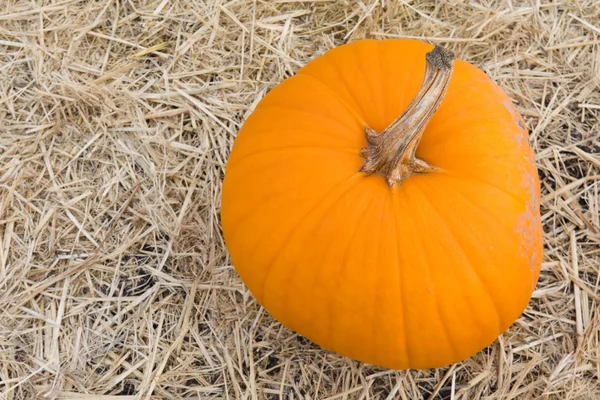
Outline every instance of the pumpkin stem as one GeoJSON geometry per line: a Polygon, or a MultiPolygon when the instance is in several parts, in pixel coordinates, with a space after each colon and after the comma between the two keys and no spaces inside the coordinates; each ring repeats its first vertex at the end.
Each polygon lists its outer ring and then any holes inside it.
{"type": "Polygon", "coordinates": [[[365,163],[360,171],[370,174],[380,173],[385,177],[390,185],[398,184],[404,179],[414,174],[436,171],[436,168],[415,157],[416,149],[427,124],[440,105],[448,88],[454,64],[455,53],[436,45],[433,50],[426,54],[426,67],[425,76],[420,90],[403,113],[380,134],[369,128],[365,128],[368,146],[362,149],[361,153],[365,159],[365,163]]]}

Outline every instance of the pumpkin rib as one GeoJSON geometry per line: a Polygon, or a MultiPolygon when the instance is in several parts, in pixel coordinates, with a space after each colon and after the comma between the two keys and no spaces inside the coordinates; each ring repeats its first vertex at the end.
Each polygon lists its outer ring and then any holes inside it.
{"type": "MultiPolygon", "coordinates": [[[[363,140],[362,131],[362,126],[359,121],[353,120],[354,125],[350,126],[346,124],[347,120],[337,119],[328,114],[319,113],[314,110],[293,107],[288,105],[276,104],[268,104],[261,107],[259,112],[256,111],[252,114],[244,125],[244,130],[248,126],[257,129],[251,125],[260,123],[258,122],[253,122],[258,114],[262,119],[262,114],[277,108],[281,109],[281,115],[288,117],[276,124],[273,123],[272,118],[266,117],[269,122],[267,130],[259,125],[259,134],[283,134],[281,130],[298,131],[306,133],[306,128],[302,128],[298,129],[296,125],[289,121],[296,118],[311,119],[315,117],[319,117],[323,119],[316,124],[316,129],[311,127],[311,133],[327,134],[333,139],[347,141],[349,137],[348,132],[360,131],[356,138],[363,140]],[[336,125],[326,129],[320,130],[324,125],[323,121],[330,123],[336,125]]],[[[254,130],[251,134],[257,134],[254,130]]]]}
{"type": "MultiPolygon", "coordinates": [[[[309,76],[320,82],[325,87],[336,94],[339,90],[343,90],[344,94],[351,100],[353,104],[350,104],[344,100],[343,104],[354,110],[360,117],[362,126],[366,126],[363,116],[368,114],[364,112],[361,106],[361,102],[356,99],[352,92],[348,89],[349,87],[343,79],[340,72],[340,69],[336,63],[331,60],[337,58],[344,50],[345,45],[339,48],[336,48],[331,51],[332,57],[324,57],[319,60],[321,64],[334,73],[337,80],[343,84],[337,89],[332,88],[329,84],[323,81],[323,77],[313,74],[311,68],[308,68],[308,65],[300,69],[297,73],[297,75],[302,75],[309,76]]],[[[335,96],[339,97],[341,96],[337,95],[335,96]]]]}
{"type": "Polygon", "coordinates": [[[303,224],[310,220],[310,216],[327,200],[336,189],[345,184],[349,185],[333,202],[332,204],[328,205],[326,211],[325,209],[324,214],[330,210],[334,206],[351,190],[360,182],[360,178],[359,173],[356,173],[350,177],[342,184],[337,186],[331,191],[316,202],[316,204],[307,211],[304,218],[294,227],[273,257],[271,262],[265,273],[265,276],[260,295],[257,295],[257,299],[262,297],[264,301],[263,293],[264,294],[266,282],[268,277],[279,258],[294,236],[303,224]],[[356,180],[356,183],[351,181],[356,180]]]}
{"type": "MultiPolygon", "coordinates": [[[[441,225],[445,228],[449,235],[453,240],[460,247],[465,259],[467,266],[474,271],[473,272],[478,279],[484,291],[488,296],[491,303],[494,307],[496,305],[494,297],[488,292],[484,280],[479,275],[477,271],[474,267],[474,264],[467,255],[463,245],[456,239],[456,235],[442,215],[437,206],[433,202],[428,195],[420,186],[423,182],[422,180],[415,183],[415,187],[420,193],[422,198],[429,204],[430,208],[437,217],[437,219],[442,221],[441,225]]],[[[474,316],[476,316],[476,312],[472,308],[469,299],[465,296],[461,286],[460,285],[462,296],[474,316]]],[[[461,279],[454,274],[456,282],[461,282],[461,279]]]]}
{"type": "MultiPolygon", "coordinates": [[[[487,213],[477,204],[470,199],[470,198],[460,191],[457,190],[456,193],[461,197],[468,203],[474,206],[474,208],[478,210],[480,215],[484,216],[491,217],[491,215],[487,213]]],[[[495,223],[504,227],[509,237],[514,237],[514,232],[509,229],[499,222],[495,223]]],[[[477,243],[480,243],[476,235],[471,235],[477,243]]],[[[492,217],[493,221],[500,221],[498,218],[492,217]]],[[[513,240],[518,243],[518,238],[513,240]]],[[[530,278],[534,281],[534,276],[530,278]]],[[[530,268],[531,270],[531,265],[530,268]]]]}
{"type": "Polygon", "coordinates": [[[415,61],[422,61],[422,53],[416,49],[423,45],[427,48],[432,47],[429,45],[410,40],[411,41],[410,48],[400,54],[400,52],[389,52],[384,42],[377,41],[380,54],[380,75],[385,78],[381,84],[384,98],[385,119],[380,122],[385,125],[379,129],[384,129],[391,124],[393,120],[403,113],[415,96],[419,87],[413,87],[411,83],[418,81],[419,77],[414,78],[415,61]]]}
{"type": "MultiPolygon", "coordinates": [[[[324,338],[325,343],[329,340],[329,343],[334,343],[332,324],[334,314],[333,311],[332,298],[328,297],[329,302],[323,305],[323,309],[328,309],[327,324],[325,331],[329,333],[329,337],[324,338]]],[[[323,264],[323,269],[319,269],[316,274],[314,283],[311,288],[309,292],[314,293],[316,290],[316,288],[321,279],[321,273],[327,266],[323,264]]],[[[326,261],[331,252],[326,252],[322,254],[321,259],[326,261]]],[[[339,231],[344,229],[344,227],[341,227],[332,233],[334,237],[339,231]]],[[[335,246],[331,246],[331,251],[335,251],[337,249],[335,246]]],[[[320,225],[318,222],[315,226],[316,230],[320,225]]],[[[354,230],[353,235],[355,234],[357,229],[354,230]]],[[[327,350],[335,351],[333,348],[327,350]]],[[[314,310],[310,313],[314,314],[314,310]]],[[[358,219],[357,217],[352,219],[358,219]]]]}
{"type": "MultiPolygon", "coordinates": [[[[480,275],[471,259],[460,240],[457,237],[453,230],[438,210],[433,204],[429,198],[417,184],[415,185],[422,194],[422,196],[425,200],[430,205],[430,209],[434,212],[442,227],[444,227],[448,235],[448,237],[452,239],[462,254],[467,268],[471,270],[479,282],[483,292],[487,295],[498,320],[500,326],[503,322],[494,298],[488,290],[484,280],[480,275]]],[[[461,284],[459,287],[463,298],[474,316],[476,317],[477,313],[472,309],[471,304],[468,298],[464,296],[464,291],[461,284]]],[[[456,279],[457,283],[461,281],[460,279],[456,279]]],[[[501,333],[500,328],[498,333],[501,333]]]]}
{"type": "MultiPolygon", "coordinates": [[[[460,190],[456,190],[455,193],[466,203],[470,205],[477,211],[479,215],[488,220],[492,220],[493,223],[490,225],[497,226],[502,226],[506,232],[506,236],[513,238],[514,237],[514,233],[510,228],[505,226],[503,222],[497,218],[485,212],[485,210],[466,195],[460,190]]],[[[498,315],[500,315],[499,309],[495,298],[492,294],[488,292],[490,295],[492,303],[493,303],[498,315]]],[[[477,235],[471,234],[470,235],[476,243],[481,244],[477,235]]],[[[515,239],[516,244],[518,245],[518,239],[515,239]]],[[[500,319],[500,323],[503,325],[502,319],[500,319]]]]}
{"type": "MultiPolygon", "coordinates": [[[[376,317],[377,313],[375,305],[379,303],[378,299],[380,298],[381,288],[381,274],[378,274],[375,285],[374,291],[374,295],[372,298],[371,308],[373,311],[371,316],[370,333],[369,337],[375,338],[376,322],[378,319],[376,317]]],[[[373,234],[376,245],[373,249],[375,250],[373,258],[373,265],[379,266],[380,265],[379,261],[381,257],[381,249],[383,241],[381,230],[376,230],[377,237],[373,234]]],[[[389,192],[383,197],[379,214],[380,214],[382,220],[386,217],[385,210],[388,202],[389,192]]],[[[375,340],[369,341],[369,351],[368,349],[369,358],[373,359],[378,356],[375,350],[375,340]]],[[[379,272],[381,268],[374,268],[375,271],[379,272]]]]}
{"type": "Polygon", "coordinates": [[[389,108],[384,89],[383,90],[384,86],[381,81],[380,77],[385,76],[384,67],[383,57],[382,50],[383,46],[382,46],[381,42],[376,42],[379,44],[375,46],[373,53],[377,56],[374,64],[378,66],[378,72],[372,75],[372,79],[377,79],[375,86],[378,90],[378,96],[380,100],[381,108],[380,116],[381,120],[384,120],[384,117],[388,115],[388,110],[389,108]]]}
{"type": "MultiPolygon", "coordinates": [[[[432,123],[437,131],[449,131],[448,126],[456,125],[458,121],[462,125],[469,124],[486,126],[491,122],[497,122],[497,114],[493,117],[487,113],[482,115],[481,111],[475,107],[490,101],[482,97],[480,93],[484,88],[477,90],[472,89],[468,83],[452,79],[447,93],[437,113],[432,119],[432,123]],[[461,109],[461,113],[451,113],[447,112],[447,108],[453,108],[454,103],[459,102],[465,103],[465,94],[475,97],[476,101],[473,100],[474,105],[472,105],[474,109],[461,109]],[[439,115],[443,115],[443,120],[439,115]]],[[[453,140],[457,136],[451,136],[441,135],[436,138],[435,145],[445,144],[447,140],[453,140]]],[[[455,69],[464,68],[464,63],[457,59],[455,69]]],[[[480,82],[484,85],[479,86],[487,85],[487,82],[480,82]]],[[[472,133],[472,131],[467,132],[472,133]]]]}
{"type": "MultiPolygon", "coordinates": [[[[343,252],[342,258],[341,267],[337,273],[338,277],[335,290],[339,290],[342,278],[346,276],[346,272],[350,264],[354,257],[349,257],[353,250],[363,247],[352,245],[358,240],[369,236],[362,235],[363,231],[359,229],[361,222],[366,221],[365,217],[370,209],[372,203],[378,196],[374,192],[367,201],[361,201],[364,206],[354,208],[359,212],[354,212],[348,216],[348,221],[353,221],[353,230],[346,247],[343,252]]],[[[341,314],[336,314],[333,310],[339,308],[339,298],[334,296],[330,296],[327,303],[323,304],[323,309],[328,309],[327,327],[328,337],[324,338],[326,344],[328,338],[329,342],[328,350],[335,352],[343,352],[343,349],[349,349],[345,345],[345,336],[336,336],[334,332],[340,332],[342,329],[335,329],[336,324],[339,325],[339,321],[336,322],[336,316],[341,314]]],[[[357,185],[351,188],[334,203],[331,206],[328,210],[323,212],[323,215],[327,215],[334,207],[354,190],[359,190],[359,186],[365,182],[362,179],[357,185]]],[[[295,269],[289,272],[288,282],[293,278],[295,269]]],[[[312,232],[320,228],[321,224],[317,222],[312,232]]],[[[316,275],[315,282],[319,281],[319,275],[316,275]]],[[[326,259],[325,254],[320,259],[326,259]]],[[[308,234],[309,239],[313,234],[308,234]]],[[[328,266],[323,265],[324,269],[328,266]]],[[[289,297],[289,291],[286,296],[289,297]]],[[[310,291],[314,291],[314,287],[310,291]]]]}
{"type": "Polygon", "coordinates": [[[336,91],[331,88],[318,77],[306,71],[300,70],[296,76],[301,77],[307,77],[313,80],[322,87],[334,95],[332,97],[336,98],[339,103],[362,125],[367,125],[367,124],[363,117],[364,113],[356,111],[354,107],[350,105],[345,101],[337,95],[336,91]]]}
{"type": "MultiPolygon", "coordinates": [[[[509,236],[513,236],[513,231],[510,227],[505,224],[506,221],[498,218],[494,215],[488,214],[482,206],[477,203],[470,198],[466,194],[459,190],[456,190],[455,193],[463,199],[467,203],[471,205],[474,209],[478,211],[480,215],[485,216],[488,220],[492,219],[494,223],[491,225],[497,226],[501,226],[507,234],[509,236]]],[[[514,197],[510,196],[513,200],[517,200],[518,204],[522,204],[522,201],[518,200],[514,197]]],[[[489,186],[495,189],[497,188],[493,186],[489,186]]]]}
{"type": "MultiPolygon", "coordinates": [[[[508,234],[506,235],[512,237],[514,232],[508,227],[504,224],[502,220],[498,218],[493,214],[486,213],[484,209],[478,204],[463,193],[456,191],[456,194],[460,197],[464,199],[464,202],[470,204],[480,215],[485,216],[488,220],[492,220],[496,223],[493,225],[501,226],[503,230],[508,234]]],[[[518,240],[514,240],[515,242],[518,240]]]]}
{"type": "MultiPolygon", "coordinates": [[[[362,117],[370,114],[364,110],[362,106],[363,103],[358,99],[356,97],[355,93],[348,89],[353,87],[354,85],[348,82],[344,76],[340,71],[343,70],[343,65],[341,68],[337,63],[337,57],[332,57],[328,58],[324,58],[324,62],[329,64],[335,72],[337,77],[342,84],[342,86],[347,93],[360,110],[360,114],[362,117]]],[[[363,119],[363,126],[368,126],[367,122],[363,119]]]]}
{"type": "MultiPolygon", "coordinates": [[[[290,105],[282,104],[265,104],[260,107],[260,109],[257,108],[254,112],[255,113],[258,111],[264,111],[271,108],[286,110],[300,111],[310,115],[323,118],[328,120],[333,121],[344,126],[346,131],[351,132],[361,128],[361,124],[357,123],[356,126],[347,126],[342,120],[335,118],[331,115],[317,112],[315,109],[311,109],[301,108],[303,109],[296,108],[290,105]]],[[[347,138],[348,135],[340,135],[340,138],[347,138]]]]}
{"type": "Polygon", "coordinates": [[[351,155],[360,157],[360,152],[355,148],[340,148],[320,146],[287,146],[285,147],[279,147],[275,148],[265,149],[255,152],[241,156],[233,161],[228,167],[236,166],[240,163],[247,160],[257,156],[262,156],[271,153],[282,153],[287,151],[294,152],[317,150],[320,150],[335,153],[338,155],[346,154],[344,155],[351,155]]]}
{"type": "MultiPolygon", "coordinates": [[[[344,177],[337,181],[331,189],[325,192],[320,196],[312,204],[308,205],[307,209],[302,215],[291,214],[297,218],[296,226],[302,222],[305,218],[305,215],[318,206],[321,201],[332,193],[339,189],[349,181],[355,177],[356,173],[351,176],[344,177]]],[[[261,207],[256,207],[235,222],[235,226],[240,227],[246,223],[256,213],[261,213],[261,207]]],[[[251,258],[253,259],[257,251],[262,251],[264,241],[267,240],[263,237],[256,242],[251,250],[253,256],[251,258]]],[[[274,196],[269,196],[267,201],[261,203],[265,208],[270,205],[281,201],[280,198],[281,192],[274,196]]],[[[229,243],[234,243],[241,229],[234,229],[229,234],[229,243]]],[[[259,303],[261,303],[262,293],[253,293],[259,303]]],[[[294,227],[286,233],[288,238],[294,230],[294,227]]],[[[286,221],[286,224],[290,225],[291,221],[286,221]]],[[[286,243],[284,242],[282,246],[286,243]]]]}
{"type": "MultiPolygon", "coordinates": [[[[237,226],[244,224],[254,213],[260,212],[262,208],[265,208],[275,202],[281,201],[280,200],[281,195],[287,193],[289,189],[284,187],[284,189],[276,192],[269,192],[259,198],[258,204],[248,213],[244,217],[237,220],[236,223],[237,226]]],[[[352,172],[347,175],[345,174],[340,174],[332,184],[336,185],[329,191],[322,194],[325,196],[332,191],[333,191],[340,185],[344,184],[345,181],[352,178],[352,176],[357,174],[360,172],[352,172]]],[[[263,169],[271,168],[271,166],[268,166],[263,169]]],[[[244,171],[248,173],[248,170],[244,171]]],[[[259,173],[256,170],[255,173],[259,173]]]]}
{"type": "MultiPolygon", "coordinates": [[[[468,123],[475,125],[488,126],[492,123],[497,123],[498,117],[502,115],[495,110],[493,115],[489,110],[487,115],[481,115],[481,111],[475,108],[472,110],[468,109],[462,113],[451,114],[447,116],[445,114],[448,107],[452,108],[449,100],[444,106],[440,106],[440,110],[444,114],[444,118],[442,121],[440,116],[438,115],[435,121],[431,121],[435,124],[435,130],[442,131],[447,131],[452,130],[448,126],[456,125],[458,122],[461,125],[468,123]]],[[[435,145],[440,145],[444,144],[448,141],[455,140],[457,136],[449,136],[441,135],[436,138],[435,145]]],[[[495,134],[502,135],[501,133],[482,129],[485,133],[487,135],[495,134]]],[[[460,131],[454,134],[468,134],[473,135],[473,129],[468,131],[460,131]]],[[[480,99],[480,101],[487,101],[484,99],[480,99]]]]}
{"type": "MultiPolygon", "coordinates": [[[[336,291],[338,291],[341,285],[341,281],[344,276],[350,262],[350,258],[349,255],[354,248],[353,245],[357,237],[360,237],[359,233],[363,233],[358,228],[360,223],[356,223],[352,225],[354,230],[345,250],[342,259],[342,266],[340,270],[336,284],[336,291]]],[[[372,201],[376,197],[376,193],[373,193],[360,214],[361,217],[357,218],[357,221],[360,221],[368,211],[372,201]]],[[[333,335],[334,329],[330,329],[331,337],[332,341],[331,342],[335,352],[335,348],[339,348],[339,337],[333,335]]],[[[335,304],[340,300],[333,295],[331,298],[330,305],[331,315],[335,316],[333,309],[339,305],[335,304]]],[[[331,322],[331,327],[335,326],[334,322],[332,317],[331,322]]]]}
{"type": "MultiPolygon", "coordinates": [[[[347,192],[343,193],[327,210],[322,213],[325,217],[340,201],[359,185],[362,183],[362,180],[357,182],[357,185],[349,188],[347,192]]],[[[343,259],[347,258],[346,254],[351,249],[351,245],[355,237],[359,231],[357,227],[358,224],[353,224],[354,230],[348,242],[348,246],[344,252],[343,259]]],[[[352,220],[359,221],[367,211],[370,203],[375,196],[373,194],[367,205],[357,217],[353,217],[352,220]]],[[[316,220],[313,228],[307,236],[310,240],[315,232],[321,227],[320,221],[316,220]]],[[[292,269],[288,274],[288,281],[286,285],[289,287],[289,280],[292,279],[296,269],[292,269]]],[[[340,279],[345,275],[343,274],[345,262],[343,261],[340,273],[338,274],[340,279]]],[[[333,313],[331,311],[329,321],[331,325],[333,313]]],[[[334,344],[334,338],[330,336],[330,343],[334,344]]],[[[289,290],[286,294],[285,300],[289,297],[289,290]]],[[[325,255],[323,254],[321,260],[325,259],[325,255]]],[[[318,274],[315,280],[315,283],[318,279],[318,274]]],[[[329,332],[333,332],[330,326],[329,332]]],[[[339,287],[339,283],[335,286],[339,287]]],[[[314,291],[314,287],[310,291],[314,291]]]]}
{"type": "MultiPolygon", "coordinates": [[[[328,325],[326,331],[332,333],[333,331],[332,326],[333,316],[334,316],[332,303],[330,302],[328,307],[322,307],[328,309],[328,319],[327,317],[328,325]]],[[[318,284],[321,279],[321,273],[326,267],[326,265],[323,265],[324,268],[319,270],[316,274],[314,282],[309,292],[314,293],[318,284]]],[[[326,260],[331,252],[326,252],[321,255],[321,260],[326,260]]],[[[338,231],[344,229],[342,225],[338,230],[332,232],[332,236],[336,238],[338,231]]],[[[329,337],[329,342],[332,343],[334,342],[332,334],[329,337]]],[[[357,230],[356,225],[353,233],[353,237],[355,235],[357,230]]],[[[316,223],[315,229],[319,228],[320,224],[316,223]]],[[[360,217],[354,217],[353,220],[360,220],[360,217]]],[[[346,252],[350,249],[350,243],[345,251],[346,252]]],[[[364,207],[364,214],[368,209],[368,207],[364,207]]],[[[338,274],[341,278],[343,275],[341,271],[338,274]]],[[[377,196],[373,195],[371,200],[377,196]]],[[[332,247],[335,251],[336,248],[333,245],[332,247]]],[[[314,314],[314,310],[310,313],[314,314]]],[[[349,242],[353,241],[351,239],[349,242]]]]}
{"type": "MultiPolygon", "coordinates": [[[[352,46],[352,53],[356,61],[356,65],[357,69],[362,76],[361,81],[368,82],[366,85],[366,91],[368,100],[367,103],[372,104],[379,105],[383,99],[383,96],[377,96],[377,94],[373,93],[373,87],[381,89],[379,85],[373,83],[374,80],[378,78],[378,74],[369,74],[365,72],[362,60],[366,58],[364,54],[360,54],[361,51],[365,51],[359,46],[352,46]],[[378,98],[381,101],[377,101],[378,98]]],[[[380,114],[377,119],[381,119],[381,110],[377,106],[373,109],[380,114]]],[[[377,43],[370,55],[377,54],[376,48],[378,48],[377,43]]],[[[369,60],[369,62],[376,64],[379,60],[369,60]]],[[[370,112],[363,115],[370,115],[373,113],[370,112]]],[[[366,122],[364,126],[370,126],[366,122]]]]}
{"type": "MultiPolygon", "coordinates": [[[[406,364],[411,366],[411,361],[415,358],[411,351],[412,346],[409,345],[410,340],[407,325],[407,319],[408,315],[406,306],[407,300],[404,293],[406,292],[404,284],[405,278],[403,273],[402,260],[400,253],[402,247],[398,245],[396,247],[396,258],[398,277],[400,295],[398,298],[402,312],[402,325],[404,332],[404,347],[406,350],[406,364]]],[[[399,198],[396,190],[392,190],[392,206],[391,211],[393,214],[395,223],[394,225],[396,234],[394,243],[400,244],[400,238],[399,227],[401,223],[398,219],[400,216],[398,211],[399,203],[399,198]]]]}
{"type": "MultiPolygon", "coordinates": [[[[411,219],[415,240],[418,244],[421,251],[416,253],[422,254],[425,259],[423,265],[425,266],[426,274],[434,292],[436,292],[435,278],[433,280],[433,275],[429,260],[425,244],[418,233],[417,225],[413,218],[405,218],[410,221],[411,219]]],[[[436,309],[440,322],[448,343],[448,345],[452,355],[451,359],[455,359],[458,354],[458,352],[454,345],[454,342],[448,328],[448,322],[445,317],[445,313],[442,312],[439,296],[435,295],[436,309]]],[[[425,196],[425,194],[419,189],[421,192],[421,196],[425,196]]],[[[407,196],[407,201],[409,201],[411,197],[407,196]]]]}
{"type": "Polygon", "coordinates": [[[483,184],[493,188],[511,197],[516,200],[520,203],[526,203],[527,199],[521,198],[517,195],[508,190],[493,184],[492,183],[471,175],[462,175],[454,173],[451,169],[445,168],[435,172],[444,174],[458,180],[471,181],[479,184],[483,184]]]}
{"type": "MultiPolygon", "coordinates": [[[[486,140],[493,142],[499,140],[506,139],[499,133],[488,130],[484,133],[478,132],[474,129],[467,131],[463,131],[441,127],[439,122],[435,121],[435,131],[439,132],[448,131],[453,133],[448,135],[435,134],[435,140],[430,139],[422,141],[427,141],[427,145],[417,150],[418,156],[422,156],[424,152],[430,155],[437,152],[439,148],[442,148],[449,143],[464,141],[466,142],[473,139],[469,138],[475,134],[487,135],[486,140]]],[[[475,124],[488,125],[496,119],[485,117],[474,118],[469,121],[456,116],[456,122],[447,122],[450,118],[446,118],[443,124],[450,126],[458,124],[465,124],[468,122],[475,124]]],[[[460,153],[456,154],[448,153],[455,158],[464,158],[474,155],[467,153],[468,154],[460,153]]],[[[482,153],[483,157],[488,157],[492,154],[491,150],[482,153]]],[[[422,136],[425,138],[431,133],[427,128],[422,136]]],[[[521,160],[522,155],[518,155],[519,159],[513,156],[513,160],[521,160]]],[[[495,171],[497,169],[492,166],[491,171],[495,171]]],[[[451,168],[446,167],[447,170],[452,171],[451,168]]]]}
{"type": "MultiPolygon", "coordinates": [[[[262,135],[267,136],[276,135],[301,134],[306,135],[306,130],[295,126],[269,126],[269,129],[262,129],[258,132],[252,132],[253,136],[262,135]]],[[[343,132],[349,129],[341,124],[336,124],[335,130],[331,127],[322,130],[322,125],[318,125],[318,127],[311,130],[311,134],[318,135],[321,137],[327,136],[332,140],[338,140],[341,138],[347,139],[348,135],[346,134],[340,135],[335,132],[343,132]]],[[[340,143],[314,143],[312,144],[303,144],[299,146],[310,146],[328,148],[340,148],[349,147],[348,144],[340,143]]],[[[357,146],[350,146],[353,148],[357,146]]],[[[354,128],[358,130],[358,127],[354,128]]]]}
{"type": "MultiPolygon", "coordinates": [[[[300,225],[304,223],[304,227],[309,227],[300,238],[304,238],[304,242],[310,244],[315,232],[319,230],[322,225],[322,218],[314,218],[314,214],[303,219],[296,225],[297,229],[292,230],[296,231],[302,228],[300,225]]],[[[355,185],[347,188],[347,191],[340,193],[338,198],[326,208],[319,211],[323,216],[327,215],[345,198],[364,181],[358,180],[355,185]]],[[[290,280],[293,279],[299,266],[294,267],[296,268],[291,269],[286,273],[285,282],[285,287],[290,287],[290,280]]],[[[313,285],[307,293],[314,293],[316,286],[320,280],[320,272],[326,269],[322,268],[315,273],[313,285]]],[[[301,334],[312,341],[315,337],[319,335],[316,331],[304,330],[301,334]]],[[[287,291],[279,302],[287,307],[290,303],[289,298],[291,291],[287,291]]],[[[271,269],[275,268],[277,263],[282,263],[281,258],[281,254],[273,258],[271,269]]],[[[326,260],[330,253],[324,252],[319,255],[320,260],[326,260]]],[[[344,226],[340,226],[336,231],[332,232],[333,238],[341,230],[343,230],[344,226]]],[[[284,247],[288,245],[284,242],[280,248],[282,254],[287,251],[284,247]]],[[[357,220],[362,217],[360,215],[350,218],[350,220],[357,220]]],[[[291,232],[286,235],[291,240],[294,233],[291,232]]],[[[314,315],[315,308],[311,308],[311,315],[314,315]]],[[[330,317],[325,319],[330,323],[331,321],[331,312],[330,317]]],[[[333,351],[329,345],[327,349],[333,351]]],[[[331,332],[331,328],[325,330],[331,332]]],[[[327,267],[324,263],[322,267],[327,267]]],[[[311,316],[309,320],[314,320],[311,316]]],[[[288,326],[292,329],[296,327],[288,326]]],[[[305,244],[303,247],[308,248],[305,244]]],[[[285,313],[281,309],[280,312],[285,313]]]]}

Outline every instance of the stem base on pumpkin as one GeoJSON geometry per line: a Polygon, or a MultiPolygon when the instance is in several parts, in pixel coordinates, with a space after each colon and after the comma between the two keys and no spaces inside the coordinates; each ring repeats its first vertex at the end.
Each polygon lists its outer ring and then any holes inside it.
{"type": "Polygon", "coordinates": [[[391,186],[398,184],[411,175],[435,171],[435,167],[423,160],[418,159],[415,154],[422,135],[429,121],[440,105],[448,88],[454,64],[454,53],[437,46],[426,55],[426,67],[425,76],[420,90],[402,114],[380,134],[369,128],[365,128],[368,145],[360,151],[366,161],[360,171],[370,174],[378,173],[383,175],[391,186]]]}

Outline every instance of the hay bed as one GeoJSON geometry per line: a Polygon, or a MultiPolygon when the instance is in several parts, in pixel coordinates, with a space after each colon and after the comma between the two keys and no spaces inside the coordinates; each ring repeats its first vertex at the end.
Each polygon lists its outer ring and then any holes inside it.
{"type": "Polygon", "coordinates": [[[1,0],[0,7],[0,395],[2,399],[135,399],[139,398],[260,399],[599,399],[600,259],[600,1],[504,1],[414,0],[351,1],[141,0],[1,0]],[[417,37],[449,47],[490,74],[518,105],[530,129],[542,180],[542,209],[546,252],[539,285],[525,314],[489,348],[460,364],[438,370],[397,372],[363,365],[322,350],[278,324],[258,307],[230,265],[219,227],[220,184],[229,149],[243,119],[267,91],[316,56],[338,44],[365,37],[417,37]]]}

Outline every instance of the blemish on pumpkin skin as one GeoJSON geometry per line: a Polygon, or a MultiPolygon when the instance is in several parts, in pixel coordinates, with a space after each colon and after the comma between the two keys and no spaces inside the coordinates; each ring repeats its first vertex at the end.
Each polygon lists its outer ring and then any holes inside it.
{"type": "Polygon", "coordinates": [[[535,158],[532,150],[529,144],[529,137],[524,123],[521,116],[514,105],[510,100],[506,100],[503,104],[506,109],[519,129],[515,130],[514,137],[519,154],[523,155],[523,162],[518,163],[515,167],[523,177],[520,184],[520,188],[526,190],[528,194],[524,212],[518,216],[516,227],[516,231],[519,236],[522,254],[527,255],[527,259],[529,264],[533,286],[535,286],[535,271],[538,266],[539,258],[538,250],[536,247],[538,238],[536,233],[541,223],[541,218],[539,209],[538,186],[538,180],[535,158]]]}

